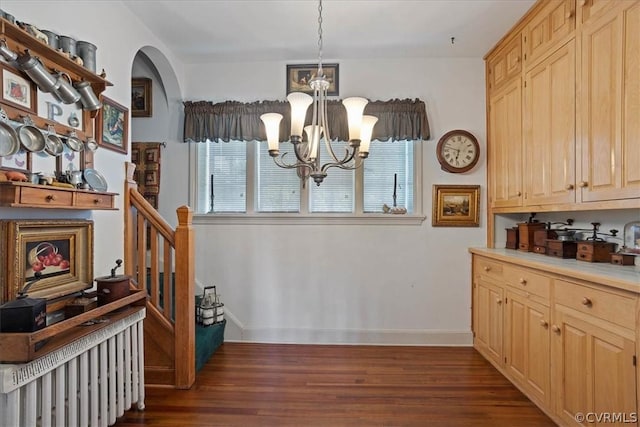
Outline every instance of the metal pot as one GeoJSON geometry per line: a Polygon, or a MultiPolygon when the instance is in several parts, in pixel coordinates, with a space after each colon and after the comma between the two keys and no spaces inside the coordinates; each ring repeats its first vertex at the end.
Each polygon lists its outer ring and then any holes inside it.
{"type": "Polygon", "coordinates": [[[69,75],[61,72],[57,75],[56,82],[55,86],[53,90],[53,94],[65,104],[71,104],[75,103],[81,99],[80,95],[76,89],[72,85],[72,81],[69,75]]]}
{"type": "Polygon", "coordinates": [[[77,53],[79,57],[83,59],[83,66],[94,73],[96,72],[96,51],[97,47],[93,44],[89,42],[85,41],[77,41],[76,46],[77,53]]]}
{"type": "Polygon", "coordinates": [[[56,86],[56,77],[47,71],[39,59],[31,56],[28,51],[24,54],[18,56],[17,61],[19,67],[23,71],[33,80],[41,91],[48,93],[52,92],[56,86]]]}
{"type": "Polygon", "coordinates": [[[65,139],[66,141],[66,145],[72,150],[78,152],[83,151],[84,147],[84,145],[82,141],[76,136],[76,132],[72,130],[69,134],[65,139]]]}
{"type": "Polygon", "coordinates": [[[58,156],[62,154],[64,150],[64,147],[62,139],[56,135],[53,126],[49,124],[48,129],[48,133],[46,137],[45,146],[45,152],[52,156],[58,156]]]}
{"type": "Polygon", "coordinates": [[[44,150],[46,143],[45,137],[42,131],[33,124],[33,122],[29,116],[24,116],[24,124],[19,127],[17,131],[20,142],[27,151],[36,152],[40,152],[44,150]]]}
{"type": "Polygon", "coordinates": [[[39,30],[43,33],[48,36],[48,45],[54,49],[58,50],[59,46],[59,36],[58,34],[48,30],[39,30]]]}
{"type": "Polygon", "coordinates": [[[67,53],[72,57],[76,56],[76,40],[71,37],[63,35],[59,35],[59,48],[65,53],[67,53]]]}
{"type": "Polygon", "coordinates": [[[78,185],[83,183],[83,171],[79,170],[68,170],[62,173],[66,182],[75,186],[79,186],[78,185]]]}
{"type": "Polygon", "coordinates": [[[25,176],[27,177],[27,182],[34,184],[39,184],[40,178],[40,173],[34,172],[25,172],[25,176]]]}
{"type": "Polygon", "coordinates": [[[14,128],[9,123],[8,118],[4,110],[0,109],[0,157],[9,156],[16,154],[20,148],[20,143],[18,135],[14,128]]]}
{"type": "Polygon", "coordinates": [[[83,106],[83,109],[87,111],[92,111],[100,109],[103,105],[95,94],[91,85],[88,81],[82,81],[74,83],[74,86],[80,94],[80,100],[83,106]]]}

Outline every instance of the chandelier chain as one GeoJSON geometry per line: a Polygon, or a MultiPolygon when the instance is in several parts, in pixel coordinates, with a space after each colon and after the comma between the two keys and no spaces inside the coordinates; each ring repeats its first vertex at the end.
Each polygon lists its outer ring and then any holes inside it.
{"type": "Polygon", "coordinates": [[[318,20],[318,62],[319,71],[322,72],[322,56],[323,42],[322,21],[323,23],[322,14],[322,0],[319,1],[318,11],[319,15],[318,20]]]}

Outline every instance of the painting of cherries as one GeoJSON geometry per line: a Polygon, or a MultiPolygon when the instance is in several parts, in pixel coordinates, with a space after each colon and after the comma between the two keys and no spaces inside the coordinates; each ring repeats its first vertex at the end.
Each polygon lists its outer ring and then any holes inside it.
{"type": "Polygon", "coordinates": [[[68,273],[71,267],[70,260],[70,240],[53,240],[51,241],[27,242],[27,257],[26,264],[25,279],[28,280],[34,277],[36,272],[40,272],[43,277],[53,276],[68,273]]]}

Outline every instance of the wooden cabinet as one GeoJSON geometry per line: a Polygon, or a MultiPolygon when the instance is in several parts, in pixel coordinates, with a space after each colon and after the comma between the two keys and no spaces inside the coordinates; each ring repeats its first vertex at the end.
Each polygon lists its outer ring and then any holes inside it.
{"type": "Polygon", "coordinates": [[[11,207],[72,209],[115,210],[115,199],[116,193],[108,193],[49,186],[14,182],[2,182],[0,185],[0,206],[11,207]]]}
{"type": "Polygon", "coordinates": [[[561,306],[556,306],[554,310],[553,339],[554,380],[557,394],[555,412],[563,425],[571,426],[591,424],[576,422],[576,413],[616,414],[625,418],[619,418],[619,422],[597,423],[601,425],[636,425],[622,420],[636,421],[631,418],[637,413],[636,392],[635,342],[630,332],[617,332],[615,328],[604,326],[596,320],[577,315],[561,306]]]}
{"type": "Polygon", "coordinates": [[[508,290],[506,293],[505,328],[506,333],[505,370],[509,377],[527,391],[530,398],[539,404],[548,404],[550,400],[550,339],[549,334],[550,324],[549,307],[532,301],[527,295],[508,290]]]}
{"type": "Polygon", "coordinates": [[[493,92],[499,89],[514,78],[520,78],[522,67],[522,44],[520,34],[516,34],[510,41],[507,41],[505,46],[501,51],[490,58],[487,62],[487,69],[488,89],[493,92]]]}
{"type": "Polygon", "coordinates": [[[524,206],[544,205],[575,202],[575,65],[575,41],[571,40],[526,72],[525,79],[524,113],[525,117],[524,143],[526,160],[524,164],[525,186],[524,206]]]}
{"type": "Polygon", "coordinates": [[[491,207],[518,207],[522,205],[523,196],[522,175],[522,119],[521,115],[522,103],[522,90],[520,77],[511,80],[500,92],[490,95],[488,129],[489,139],[488,144],[489,162],[490,203],[491,207]]]}
{"type": "Polygon", "coordinates": [[[525,53],[524,57],[526,66],[530,66],[536,62],[539,58],[546,56],[556,48],[557,46],[565,41],[567,36],[571,36],[575,29],[575,0],[548,0],[544,2],[544,7],[535,13],[528,22],[523,31],[523,35],[525,53]]]}
{"type": "Polygon", "coordinates": [[[487,84],[487,158],[489,206],[489,245],[493,244],[493,215],[504,213],[640,208],[640,132],[640,80],[640,0],[539,0],[502,40],[486,56],[487,84]],[[520,47],[522,60],[518,63],[508,59],[521,57],[517,53],[520,47]]]}
{"type": "Polygon", "coordinates": [[[575,420],[576,414],[610,414],[613,418],[606,422],[587,421],[583,425],[637,425],[638,399],[637,395],[638,373],[635,365],[640,321],[637,274],[632,267],[621,273],[620,268],[589,265],[586,269],[577,267],[573,263],[553,258],[546,265],[544,256],[505,250],[473,250],[473,315],[474,347],[557,423],[562,426],[582,425],[575,420]],[[617,274],[625,274],[625,279],[619,279],[617,274]],[[564,261],[570,268],[561,265],[564,261]],[[516,255],[506,255],[510,251],[516,255]]]}
{"type": "Polygon", "coordinates": [[[586,202],[632,198],[638,198],[640,193],[640,124],[638,120],[640,110],[640,2],[619,2],[627,8],[611,7],[607,13],[601,12],[596,19],[590,20],[582,27],[582,78],[580,84],[582,99],[580,137],[582,160],[579,184],[581,201],[586,202]]]}

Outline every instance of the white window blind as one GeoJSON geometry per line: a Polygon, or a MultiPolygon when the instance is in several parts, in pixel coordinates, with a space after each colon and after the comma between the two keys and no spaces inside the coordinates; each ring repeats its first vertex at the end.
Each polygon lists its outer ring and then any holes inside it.
{"type": "MultiPolygon", "coordinates": [[[[284,169],[277,166],[271,157],[268,152],[268,145],[264,142],[255,143],[257,155],[256,156],[256,186],[255,190],[256,200],[256,211],[261,212],[300,212],[300,182],[295,169],[284,169]]],[[[287,160],[292,163],[296,160],[292,149],[286,157],[291,157],[287,160]]]]}
{"type": "Polygon", "coordinates": [[[409,141],[384,142],[373,141],[370,148],[370,154],[364,163],[364,212],[372,213],[381,212],[384,204],[393,208],[394,174],[396,174],[396,203],[398,207],[405,207],[408,213],[413,213],[413,198],[414,184],[413,179],[414,175],[413,170],[414,163],[413,142],[409,141]]]}
{"type": "MultiPolygon", "coordinates": [[[[327,175],[319,187],[310,176],[307,184],[310,189],[310,212],[317,213],[350,213],[354,211],[354,170],[346,170],[335,167],[328,169],[327,175]]],[[[333,148],[337,158],[340,159],[344,157],[346,150],[347,142],[334,142],[333,148]]],[[[321,154],[322,164],[334,160],[329,156],[325,144],[321,142],[321,154]]]]}
{"type": "Polygon", "coordinates": [[[246,142],[233,141],[228,143],[222,142],[215,143],[209,142],[198,144],[198,188],[197,192],[198,198],[198,211],[204,213],[231,213],[246,212],[246,142]]]}

